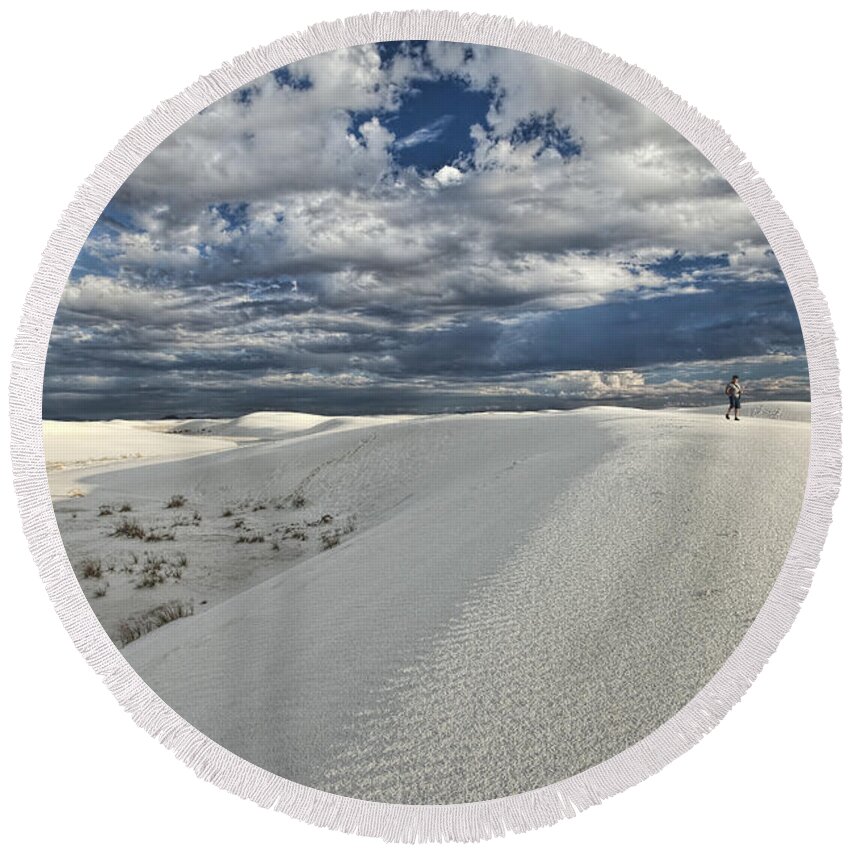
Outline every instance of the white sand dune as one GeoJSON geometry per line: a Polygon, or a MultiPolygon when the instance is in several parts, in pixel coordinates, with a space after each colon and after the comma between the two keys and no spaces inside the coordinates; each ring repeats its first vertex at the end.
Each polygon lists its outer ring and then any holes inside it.
{"type": "Polygon", "coordinates": [[[135,420],[119,420],[84,422],[44,421],[43,426],[47,468],[52,474],[50,482],[52,497],[81,496],[87,492],[83,473],[93,466],[120,469],[149,464],[153,461],[181,458],[232,449],[247,442],[283,440],[331,430],[347,430],[393,423],[414,418],[409,416],[332,417],[290,412],[259,412],[232,419],[135,420]]]}
{"type": "MultiPolygon", "coordinates": [[[[770,419],[788,422],[797,422],[810,423],[810,403],[801,401],[785,401],[775,402],[759,401],[751,402],[744,396],[740,416],[746,418],[770,419]]],[[[727,404],[695,409],[689,408],[681,409],[688,412],[698,412],[710,415],[724,414],[727,409],[727,404]]]]}
{"type": "MultiPolygon", "coordinates": [[[[593,408],[569,412],[441,416],[322,429],[323,423],[290,420],[296,436],[171,462],[88,475],[90,494],[57,514],[71,561],[96,555],[104,562],[104,579],[80,579],[107,628],[130,612],[176,597],[194,600],[196,615],[165,625],[127,646],[124,654],[154,690],[195,726],[237,754],[290,779],[345,795],[406,803],[471,801],[509,794],[557,781],[624,749],[670,717],[709,679],[740,640],[767,595],[786,554],[801,506],[808,460],[809,431],[803,406],[772,402],[779,414],[729,423],[717,412],[593,408]],[[98,517],[96,505],[128,498],[144,528],[172,529],[175,541],[145,542],[111,537],[117,516],[98,517]],[[184,573],[149,589],[134,587],[147,551],[171,558],[180,549],[189,557],[184,573]],[[174,492],[186,496],[179,512],[163,507],[174,492]],[[108,580],[105,596],[94,599],[93,587],[108,580]],[[186,524],[167,524],[185,514],[186,524]]],[[[247,423],[262,433],[277,413],[247,423]]]]}
{"type": "Polygon", "coordinates": [[[172,459],[232,449],[238,445],[236,440],[222,437],[192,436],[170,433],[171,422],[113,420],[90,422],[44,421],[43,428],[46,464],[49,474],[50,493],[55,498],[84,496],[88,490],[83,481],[92,467],[108,469],[124,469],[167,459],[172,459]]]}
{"type": "Polygon", "coordinates": [[[233,448],[236,444],[231,440],[186,437],[166,432],[164,423],[142,421],[115,420],[106,422],[82,422],[44,421],[43,426],[46,460],[49,469],[56,469],[130,460],[145,460],[189,455],[194,453],[233,448]]]}
{"type": "Polygon", "coordinates": [[[293,412],[257,412],[233,419],[212,420],[208,419],[184,421],[173,427],[174,432],[184,434],[206,434],[230,437],[239,437],[277,440],[330,430],[345,430],[408,420],[413,417],[403,415],[362,417],[344,416],[335,417],[293,412]]]}

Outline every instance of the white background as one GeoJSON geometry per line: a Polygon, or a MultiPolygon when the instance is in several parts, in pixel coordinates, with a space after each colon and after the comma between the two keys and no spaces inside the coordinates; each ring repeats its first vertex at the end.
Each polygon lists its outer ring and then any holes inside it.
{"type": "MultiPolygon", "coordinates": [[[[5,448],[0,473],[3,562],[0,650],[3,655],[2,743],[3,831],[11,846],[45,847],[60,843],[97,848],[227,847],[272,844],[332,848],[377,847],[379,841],[323,831],[233,797],[199,780],[164,748],[136,727],[77,653],[47,599],[20,530],[5,448]]],[[[223,61],[259,44],[341,15],[394,8],[393,3],[288,2],[146,0],[142,3],[90,2],[17,4],[3,26],[2,286],[0,292],[3,377],[3,445],[8,446],[7,400],[8,362],[23,299],[46,241],[74,191],[121,136],[156,105],[223,61]]],[[[513,15],[570,33],[636,63],[723,125],[763,174],[803,236],[829,300],[846,366],[850,302],[847,293],[847,168],[845,28],[823,0],[792,5],[731,2],[603,2],[556,5],[535,0],[444,2],[432,7],[513,15]]],[[[846,613],[850,584],[844,563],[849,541],[846,489],[809,597],[789,635],[747,696],[704,741],[653,778],[570,821],[534,833],[497,840],[499,846],[528,848],[645,846],[655,848],[838,847],[848,838],[843,814],[848,788],[846,613]]]]}

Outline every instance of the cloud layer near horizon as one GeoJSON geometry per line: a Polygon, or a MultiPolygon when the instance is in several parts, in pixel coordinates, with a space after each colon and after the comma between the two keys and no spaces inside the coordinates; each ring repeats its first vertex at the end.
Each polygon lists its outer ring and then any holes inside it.
{"type": "Polygon", "coordinates": [[[44,416],[70,418],[180,414],[228,415],[266,407],[342,412],[558,406],[584,400],[689,401],[717,391],[732,370],[747,373],[751,388],[767,396],[807,398],[808,384],[802,337],[790,293],[769,246],[743,203],[705,158],[675,131],[639,104],[593,78],[526,54],[494,48],[434,42],[370,45],[313,57],[269,75],[210,106],[166,140],[133,174],[106,209],[78,259],[57,314],[46,370],[44,416]]]}

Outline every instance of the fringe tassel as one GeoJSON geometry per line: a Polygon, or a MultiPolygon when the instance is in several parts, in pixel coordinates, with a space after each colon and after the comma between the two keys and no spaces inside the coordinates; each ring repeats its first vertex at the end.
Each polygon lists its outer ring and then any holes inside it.
{"type": "Polygon", "coordinates": [[[834,330],[811,263],[797,232],[765,183],[722,129],[645,72],[586,43],[553,30],[501,17],[433,11],[409,11],[359,16],[315,26],[239,56],[160,105],[122,140],[78,191],[50,239],[27,298],[14,349],[11,388],[12,452],[14,477],[25,534],[53,604],[76,646],[133,718],[205,780],[260,805],[316,825],[398,842],[473,841],[534,829],[567,818],[651,776],[702,738],[739,701],[789,628],[809,588],[831,518],[840,478],[840,396],[834,330]],[[48,488],[43,447],[41,409],[44,364],[54,316],[70,270],[91,229],[110,198],[149,153],[182,124],[212,102],[272,70],[302,58],[358,44],[401,39],[432,39],[479,43],[528,52],[590,74],[628,94],[667,121],[706,156],[743,199],[774,250],[791,289],[801,322],[809,361],[812,405],[810,466],[804,504],[789,554],[776,584],[741,644],[709,683],[681,711],[642,741],[607,761],[553,785],[514,796],[476,803],[440,806],[391,805],[337,796],[288,781],[245,761],[209,739],[174,712],[142,681],[107,637],[81,591],[62,544],[48,488]]]}

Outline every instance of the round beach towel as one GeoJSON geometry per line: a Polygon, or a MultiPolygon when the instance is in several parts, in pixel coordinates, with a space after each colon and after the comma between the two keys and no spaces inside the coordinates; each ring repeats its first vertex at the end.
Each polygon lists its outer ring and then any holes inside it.
{"type": "Polygon", "coordinates": [[[738,700],[792,621],[823,542],[838,479],[838,387],[830,321],[801,241],[767,188],[721,130],[643,72],[574,38],[502,19],[427,12],[371,16],[322,25],[238,58],[164,104],[125,138],[88,181],[53,236],[27,303],[13,370],[13,454],[22,515],[39,569],[73,639],[133,717],[204,777],[230,791],[311,822],[396,840],[475,839],[555,822],[639,781],[690,747],[738,700]]]}

